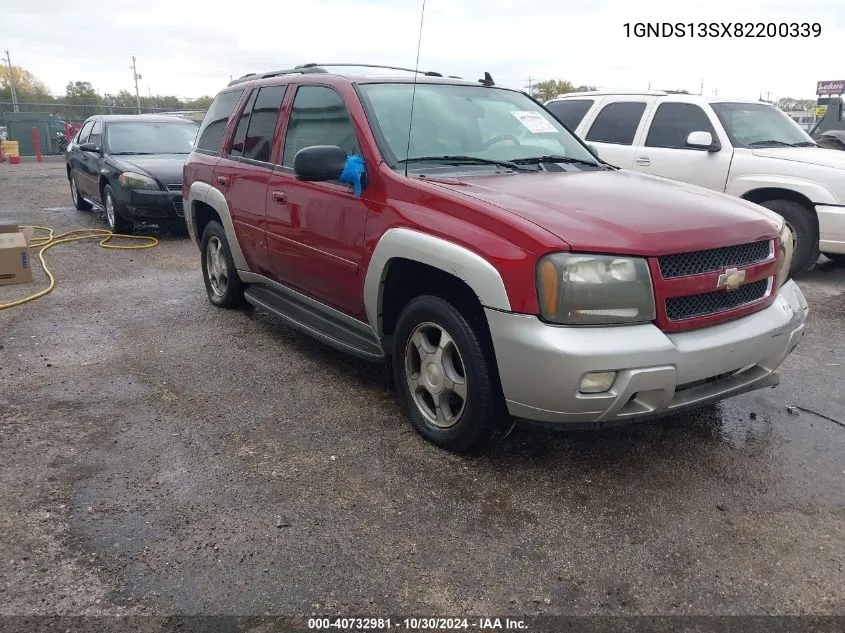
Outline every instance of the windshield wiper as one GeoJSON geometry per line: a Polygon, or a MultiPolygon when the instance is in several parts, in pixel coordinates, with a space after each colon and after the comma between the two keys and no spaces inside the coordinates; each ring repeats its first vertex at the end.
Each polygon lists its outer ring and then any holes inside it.
{"type": "Polygon", "coordinates": [[[151,152],[112,152],[111,155],[153,155],[153,153],[151,152]]]}
{"type": "Polygon", "coordinates": [[[792,147],[818,147],[818,146],[815,142],[811,141],[802,141],[804,142],[800,142],[792,144],[792,147]]]}
{"type": "Polygon", "coordinates": [[[482,158],[465,155],[447,155],[443,156],[428,156],[414,157],[398,160],[397,164],[420,162],[438,162],[453,165],[469,164],[488,165],[493,165],[508,168],[517,171],[536,171],[531,169],[527,169],[512,161],[502,161],[482,158]]]}
{"type": "Polygon", "coordinates": [[[792,147],[793,145],[789,143],[777,140],[763,140],[759,141],[755,141],[747,144],[747,147],[768,147],[773,146],[792,147]]]}
{"type": "Polygon", "coordinates": [[[510,161],[516,164],[531,164],[554,163],[580,164],[599,167],[602,163],[558,155],[547,155],[543,156],[522,158],[517,158],[510,161]]]}

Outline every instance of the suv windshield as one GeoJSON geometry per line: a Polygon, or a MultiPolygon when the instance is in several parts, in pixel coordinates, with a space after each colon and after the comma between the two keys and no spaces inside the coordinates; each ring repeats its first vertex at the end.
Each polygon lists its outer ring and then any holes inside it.
{"type": "Polygon", "coordinates": [[[711,104],[726,130],[733,144],[738,147],[774,147],[815,145],[810,136],[792,119],[776,107],[759,103],[735,103],[726,102],[711,104]]]}
{"type": "Polygon", "coordinates": [[[199,127],[196,123],[189,121],[157,122],[140,121],[119,121],[108,123],[106,127],[106,143],[107,151],[112,154],[189,154],[192,149],[199,127]]]}
{"type": "Polygon", "coordinates": [[[413,84],[409,83],[360,84],[360,91],[385,160],[394,165],[406,160],[411,164],[416,158],[455,157],[455,162],[483,165],[485,160],[491,164],[546,157],[596,164],[595,158],[558,121],[525,95],[506,89],[477,86],[417,83],[414,100],[413,121],[409,147],[409,127],[413,84]]]}

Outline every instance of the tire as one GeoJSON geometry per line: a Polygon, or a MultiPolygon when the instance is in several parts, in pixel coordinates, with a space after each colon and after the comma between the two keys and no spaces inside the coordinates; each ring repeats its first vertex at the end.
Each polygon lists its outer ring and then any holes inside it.
{"type": "Polygon", "coordinates": [[[505,434],[514,425],[507,413],[488,332],[479,318],[468,318],[450,303],[440,297],[424,295],[411,300],[402,311],[396,325],[392,352],[394,383],[403,409],[418,432],[427,440],[450,451],[464,453],[479,450],[492,440],[505,434]],[[441,407],[435,408],[435,391],[441,407]]]}
{"type": "Polygon", "coordinates": [[[819,257],[819,236],[817,222],[811,210],[802,204],[791,200],[779,199],[759,203],[763,206],[782,216],[790,226],[796,243],[789,276],[800,274],[812,269],[819,257]]]}
{"type": "Polygon", "coordinates": [[[841,253],[823,253],[823,255],[832,261],[836,264],[841,266],[845,266],[845,254],[841,253]]]}
{"type": "Polygon", "coordinates": [[[239,308],[245,306],[244,293],[244,285],[239,278],[224,229],[218,221],[210,221],[204,231],[201,242],[201,260],[203,277],[208,298],[213,305],[223,308],[239,308]]]}
{"type": "Polygon", "coordinates": [[[103,205],[105,212],[107,222],[111,231],[118,234],[122,234],[131,233],[134,229],[134,223],[126,220],[119,214],[116,204],[111,186],[107,184],[103,187],[102,194],[103,205]]]}
{"type": "Polygon", "coordinates": [[[69,184],[71,191],[71,196],[75,209],[82,211],[88,211],[92,209],[92,207],[82,196],[79,191],[75,178],[75,176],[69,175],[69,184]]]}

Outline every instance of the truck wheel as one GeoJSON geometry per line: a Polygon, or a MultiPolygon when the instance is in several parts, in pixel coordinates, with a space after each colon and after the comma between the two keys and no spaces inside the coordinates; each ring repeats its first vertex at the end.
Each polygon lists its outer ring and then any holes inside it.
{"type": "Polygon", "coordinates": [[[237,273],[237,269],[233,260],[224,229],[218,221],[212,221],[207,224],[202,237],[201,246],[201,265],[208,298],[213,305],[223,308],[235,308],[244,306],[244,287],[237,273]]]}
{"type": "Polygon", "coordinates": [[[814,266],[819,256],[819,237],[817,225],[811,211],[805,205],[791,200],[778,199],[759,203],[763,206],[777,213],[783,217],[792,231],[795,241],[795,248],[789,276],[800,274],[809,270],[814,266]]]}
{"type": "Polygon", "coordinates": [[[841,253],[823,253],[826,257],[835,263],[839,265],[845,265],[845,254],[841,253]]]}
{"type": "Polygon", "coordinates": [[[393,350],[393,368],[395,383],[404,410],[419,433],[434,444],[455,452],[468,452],[479,449],[508,430],[510,420],[507,414],[495,364],[494,356],[487,332],[477,325],[473,326],[452,304],[436,296],[424,295],[414,299],[402,310],[395,328],[393,350]]]}
{"type": "Polygon", "coordinates": [[[70,187],[72,200],[76,209],[78,210],[85,211],[91,210],[92,206],[83,198],[78,189],[75,176],[69,176],[69,185],[70,187]]]}

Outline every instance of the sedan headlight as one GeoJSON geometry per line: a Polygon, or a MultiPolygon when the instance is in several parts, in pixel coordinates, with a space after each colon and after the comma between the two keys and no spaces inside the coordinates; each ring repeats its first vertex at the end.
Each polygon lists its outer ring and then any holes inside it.
{"type": "Polygon", "coordinates": [[[655,317],[654,296],[647,261],[641,258],[567,253],[557,253],[546,256],[540,260],[537,272],[537,283],[541,315],[544,320],[558,324],[581,325],[627,324],[653,321],[655,317]]]}
{"type": "Polygon", "coordinates": [[[779,262],[778,275],[779,285],[783,285],[789,278],[789,273],[793,257],[795,244],[793,233],[785,221],[779,237],[779,262]]]}
{"type": "Polygon", "coordinates": [[[119,181],[122,186],[130,189],[149,190],[158,190],[161,188],[154,179],[142,174],[131,172],[125,172],[119,176],[119,181]]]}

